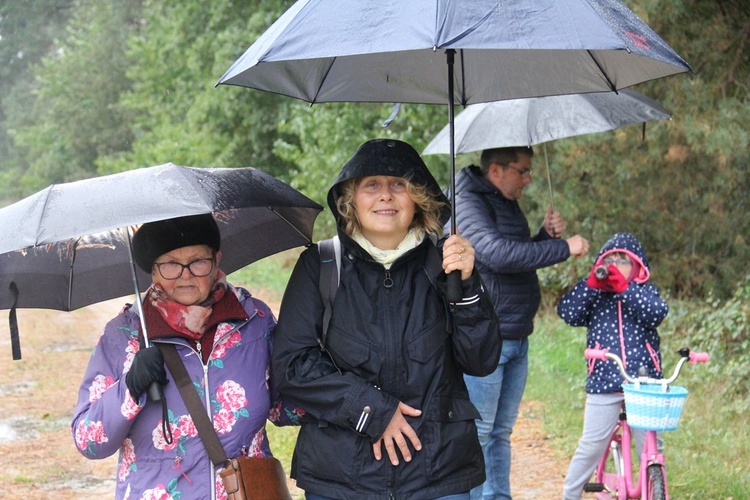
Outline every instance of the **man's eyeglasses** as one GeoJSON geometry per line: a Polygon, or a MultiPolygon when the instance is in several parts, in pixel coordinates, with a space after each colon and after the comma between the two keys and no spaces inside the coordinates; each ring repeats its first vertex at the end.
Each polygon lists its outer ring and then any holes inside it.
{"type": "Polygon", "coordinates": [[[526,178],[526,177],[530,177],[533,169],[520,169],[516,167],[509,165],[506,166],[506,167],[514,170],[519,173],[521,177],[526,178]]]}
{"type": "Polygon", "coordinates": [[[163,279],[176,280],[183,274],[184,269],[187,269],[195,277],[204,277],[210,274],[214,266],[214,257],[209,258],[203,258],[194,260],[185,265],[172,261],[160,263],[154,263],[163,279]]]}
{"type": "Polygon", "coordinates": [[[624,258],[605,258],[601,261],[607,266],[612,265],[621,265],[623,266],[632,265],[632,261],[630,259],[624,258]]]}

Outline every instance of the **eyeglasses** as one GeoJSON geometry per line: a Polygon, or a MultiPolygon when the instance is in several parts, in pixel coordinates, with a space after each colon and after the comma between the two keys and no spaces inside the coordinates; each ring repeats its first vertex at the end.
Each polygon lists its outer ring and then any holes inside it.
{"type": "Polygon", "coordinates": [[[621,265],[623,266],[632,265],[632,261],[630,259],[624,258],[611,258],[607,257],[609,258],[605,258],[601,261],[606,265],[621,265]]]}
{"type": "Polygon", "coordinates": [[[520,174],[520,176],[526,178],[526,177],[530,177],[533,169],[529,168],[530,169],[520,169],[516,167],[509,165],[506,166],[506,167],[514,170],[520,174]]]}
{"type": "Polygon", "coordinates": [[[185,265],[180,263],[171,261],[162,263],[154,263],[163,279],[175,280],[182,276],[184,269],[187,269],[195,277],[204,277],[210,274],[214,266],[214,257],[209,258],[203,258],[194,260],[185,265]]]}

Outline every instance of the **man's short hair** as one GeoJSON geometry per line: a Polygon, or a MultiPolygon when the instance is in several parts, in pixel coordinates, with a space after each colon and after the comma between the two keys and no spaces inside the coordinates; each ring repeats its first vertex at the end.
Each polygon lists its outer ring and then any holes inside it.
{"type": "Polygon", "coordinates": [[[483,175],[487,175],[492,164],[497,163],[505,168],[511,163],[518,162],[518,154],[524,154],[533,157],[534,153],[532,147],[518,146],[510,147],[487,149],[482,151],[480,162],[481,171],[483,175]]]}

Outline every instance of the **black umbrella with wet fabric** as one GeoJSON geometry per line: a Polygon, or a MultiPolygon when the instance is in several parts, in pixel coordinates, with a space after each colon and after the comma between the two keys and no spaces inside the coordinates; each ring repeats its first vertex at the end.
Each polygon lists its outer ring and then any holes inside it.
{"type": "MultiPolygon", "coordinates": [[[[213,213],[221,232],[222,270],[228,274],[258,260],[284,250],[311,243],[313,224],[322,207],[285,183],[255,168],[199,168],[167,164],[52,186],[0,210],[0,309],[11,309],[11,330],[14,326],[15,308],[42,308],[69,311],[98,302],[144,290],[150,285],[150,276],[133,264],[130,238],[137,226],[143,223],[189,215],[213,213]]],[[[21,359],[17,331],[12,332],[14,359],[21,359]]]]}

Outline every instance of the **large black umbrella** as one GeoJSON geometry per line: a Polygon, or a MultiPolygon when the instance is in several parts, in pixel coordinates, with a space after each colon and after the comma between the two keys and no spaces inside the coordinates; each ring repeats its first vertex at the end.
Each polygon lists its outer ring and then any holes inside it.
{"type": "MultiPolygon", "coordinates": [[[[405,102],[449,105],[449,125],[454,126],[454,105],[529,97],[618,90],[642,82],[691,70],[690,66],[619,0],[540,0],[520,2],[498,0],[298,0],[238,59],[217,83],[249,87],[285,95],[311,102],[405,102]]],[[[451,131],[450,192],[455,195],[455,165],[453,135],[451,131]]],[[[455,233],[455,213],[451,228],[455,233]]]]}
{"type": "Polygon", "coordinates": [[[43,308],[69,311],[97,302],[145,290],[151,278],[132,263],[130,237],[138,224],[189,215],[213,213],[220,229],[222,244],[222,271],[230,273],[266,256],[311,242],[314,221],[322,207],[288,185],[254,168],[197,168],[168,164],[52,186],[0,210],[0,300],[0,309],[11,309],[11,333],[14,359],[21,359],[15,321],[15,308],[43,308]]]}

